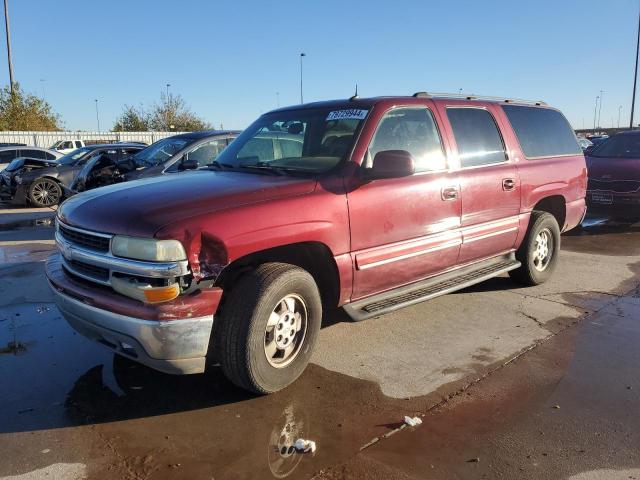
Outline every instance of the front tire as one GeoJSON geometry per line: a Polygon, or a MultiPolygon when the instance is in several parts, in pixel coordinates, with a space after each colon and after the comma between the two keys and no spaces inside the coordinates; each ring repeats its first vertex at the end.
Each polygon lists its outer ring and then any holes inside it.
{"type": "Polygon", "coordinates": [[[319,290],[313,278],[307,271],[292,265],[280,263],[265,263],[240,278],[231,291],[223,307],[214,341],[218,349],[216,353],[224,373],[237,386],[260,394],[273,393],[293,383],[303,372],[309,361],[321,326],[322,306],[319,290]]]}
{"type": "Polygon", "coordinates": [[[557,264],[561,242],[560,229],[554,216],[549,213],[540,211],[532,211],[528,230],[522,244],[516,253],[516,259],[520,261],[522,266],[509,272],[510,277],[519,283],[529,286],[534,286],[545,282],[550,278],[557,264]]]}
{"type": "Polygon", "coordinates": [[[58,204],[62,197],[62,190],[59,184],[54,179],[44,177],[43,178],[39,178],[33,181],[29,188],[29,192],[28,193],[31,204],[37,207],[52,207],[58,204]]]}

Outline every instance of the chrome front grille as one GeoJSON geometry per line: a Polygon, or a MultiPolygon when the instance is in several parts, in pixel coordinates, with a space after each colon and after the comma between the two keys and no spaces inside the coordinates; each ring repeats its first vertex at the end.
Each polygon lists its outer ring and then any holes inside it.
{"type": "Polygon", "coordinates": [[[109,252],[110,240],[110,236],[91,233],[81,230],[69,227],[61,223],[58,223],[58,229],[62,237],[66,240],[75,245],[92,250],[102,252],[109,252]]]}

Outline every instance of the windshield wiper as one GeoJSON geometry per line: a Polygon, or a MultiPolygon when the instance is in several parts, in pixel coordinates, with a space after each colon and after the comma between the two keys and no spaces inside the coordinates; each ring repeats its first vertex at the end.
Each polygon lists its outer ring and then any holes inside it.
{"type": "Polygon", "coordinates": [[[224,170],[229,169],[233,169],[234,167],[233,165],[225,163],[221,163],[216,160],[211,161],[206,167],[209,169],[224,170]]]}
{"type": "Polygon", "coordinates": [[[253,164],[243,164],[239,165],[239,168],[254,170],[260,170],[273,173],[279,175],[286,175],[286,172],[292,170],[285,167],[276,166],[272,165],[268,162],[260,162],[253,164]]]}

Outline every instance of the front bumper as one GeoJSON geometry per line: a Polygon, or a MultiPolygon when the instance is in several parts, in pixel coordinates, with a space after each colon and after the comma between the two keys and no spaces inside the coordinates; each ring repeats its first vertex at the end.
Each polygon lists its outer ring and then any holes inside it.
{"type": "Polygon", "coordinates": [[[189,299],[181,297],[175,301],[156,306],[143,304],[110,291],[106,287],[93,286],[79,279],[75,279],[63,271],[59,254],[54,254],[46,262],[46,274],[54,295],[54,300],[60,311],[71,326],[84,336],[101,344],[116,353],[163,372],[173,374],[191,374],[204,372],[214,316],[222,292],[217,289],[212,292],[189,299]],[[207,300],[211,301],[205,310],[202,302],[207,300]]]}

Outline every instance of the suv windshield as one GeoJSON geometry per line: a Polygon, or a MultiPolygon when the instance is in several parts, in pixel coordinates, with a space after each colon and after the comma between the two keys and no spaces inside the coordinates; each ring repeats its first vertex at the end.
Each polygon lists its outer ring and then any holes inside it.
{"type": "Polygon", "coordinates": [[[183,148],[189,143],[193,142],[195,140],[182,138],[173,138],[169,137],[158,141],[137,153],[132,157],[137,167],[149,167],[157,165],[171,158],[177,152],[183,148]]]}
{"type": "Polygon", "coordinates": [[[350,153],[356,135],[369,110],[362,109],[325,109],[307,109],[276,112],[263,115],[230,144],[216,159],[220,166],[229,168],[264,169],[285,172],[323,173],[333,168],[350,153]]]}
{"type": "Polygon", "coordinates": [[[596,157],[638,158],[640,158],[640,135],[630,135],[618,135],[609,138],[597,145],[593,150],[590,155],[596,157]]]}
{"type": "Polygon", "coordinates": [[[78,160],[83,157],[87,154],[93,150],[89,148],[81,148],[73,151],[59,158],[55,161],[57,164],[64,165],[72,165],[78,160]]]}

